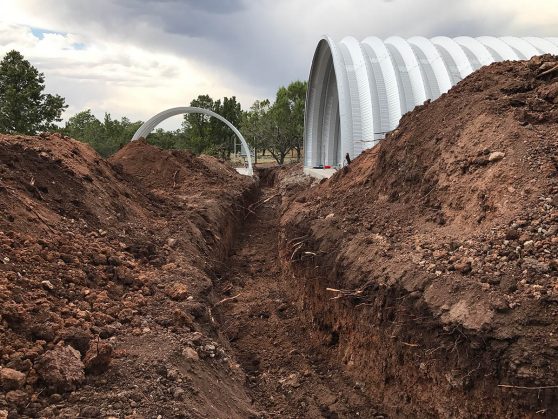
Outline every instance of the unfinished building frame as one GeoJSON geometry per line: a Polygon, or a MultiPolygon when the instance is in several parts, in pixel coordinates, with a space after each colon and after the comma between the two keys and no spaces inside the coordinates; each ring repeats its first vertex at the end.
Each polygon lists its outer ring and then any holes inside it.
{"type": "Polygon", "coordinates": [[[229,121],[220,115],[210,110],[196,107],[176,107],[165,110],[159,113],[148,120],[137,130],[132,138],[132,142],[142,138],[146,138],[154,129],[158,125],[165,120],[177,115],[195,113],[207,115],[215,118],[219,120],[229,127],[239,139],[245,152],[248,166],[246,171],[246,175],[253,176],[253,170],[250,149],[246,141],[238,129],[229,121]]]}

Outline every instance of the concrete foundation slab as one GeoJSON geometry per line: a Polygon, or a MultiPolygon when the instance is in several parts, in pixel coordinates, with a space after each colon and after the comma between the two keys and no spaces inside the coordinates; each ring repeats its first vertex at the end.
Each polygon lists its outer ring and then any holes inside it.
{"type": "Polygon", "coordinates": [[[236,171],[241,174],[244,175],[249,176],[253,175],[250,173],[251,169],[249,168],[244,167],[240,168],[236,168],[236,171]]]}
{"type": "Polygon", "coordinates": [[[336,169],[317,169],[309,167],[305,167],[303,172],[307,175],[317,179],[325,179],[331,177],[336,171],[336,169]]]}

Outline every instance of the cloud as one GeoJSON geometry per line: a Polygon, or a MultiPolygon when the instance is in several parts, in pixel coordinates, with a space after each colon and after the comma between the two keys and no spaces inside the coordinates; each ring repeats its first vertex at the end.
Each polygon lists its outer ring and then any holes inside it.
{"type": "Polygon", "coordinates": [[[99,113],[108,110],[116,114],[145,118],[165,107],[183,104],[199,94],[208,93],[215,97],[237,95],[246,109],[255,98],[273,97],[277,87],[293,80],[307,78],[315,46],[322,35],[327,33],[337,40],[351,34],[360,40],[372,34],[385,38],[392,35],[410,36],[509,35],[555,36],[558,17],[558,3],[554,0],[493,0],[468,0],[458,1],[436,0],[306,0],[119,0],[1,0],[4,20],[10,20],[10,28],[0,29],[0,52],[8,47],[19,49],[46,74],[49,88],[60,88],[61,92],[76,109],[87,104],[99,113]],[[43,28],[43,40],[35,37],[30,28],[43,28]]]}
{"type": "MultiPolygon", "coordinates": [[[[70,106],[65,117],[90,107],[98,117],[106,111],[112,112],[116,117],[128,116],[134,119],[146,119],[164,108],[188,104],[192,98],[203,91],[217,97],[223,95],[232,96],[237,92],[231,87],[221,87],[200,67],[193,61],[186,58],[166,53],[153,53],[135,46],[100,40],[96,43],[84,43],[82,37],[69,33],[44,32],[41,37],[34,36],[32,28],[21,25],[0,23],[0,57],[12,49],[17,49],[41,71],[45,73],[47,91],[62,95],[70,106]]],[[[247,103],[256,98],[244,97],[247,103]]]]}

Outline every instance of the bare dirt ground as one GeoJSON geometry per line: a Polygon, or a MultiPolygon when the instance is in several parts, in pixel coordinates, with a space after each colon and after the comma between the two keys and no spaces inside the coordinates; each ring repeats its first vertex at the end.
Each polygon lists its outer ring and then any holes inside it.
{"type": "Polygon", "coordinates": [[[294,197],[282,213],[280,250],[295,278],[292,283],[306,299],[309,316],[316,320],[324,338],[335,335],[337,358],[356,379],[367,383],[371,394],[391,416],[415,417],[554,417],[558,416],[558,59],[550,55],[519,63],[505,62],[488,66],[471,75],[439,99],[418,108],[404,116],[400,124],[382,143],[355,159],[351,165],[323,183],[294,197]]]}
{"type": "MultiPolygon", "coordinates": [[[[105,162],[86,145],[56,134],[39,137],[0,136],[0,417],[218,418],[317,417],[376,417],[378,411],[367,395],[364,385],[346,377],[319,342],[309,338],[311,324],[301,313],[300,300],[282,275],[277,250],[277,231],[281,197],[294,193],[276,186],[265,188],[260,196],[256,181],[242,176],[215,159],[186,152],[162,151],[142,142],[132,143],[105,162]]],[[[276,176],[273,170],[262,172],[261,183],[272,185],[276,176]]]]}
{"type": "Polygon", "coordinates": [[[222,299],[217,311],[223,333],[230,343],[238,361],[247,375],[248,393],[265,417],[353,418],[358,417],[369,418],[382,417],[367,395],[364,385],[345,376],[341,368],[329,359],[329,349],[334,342],[324,344],[311,339],[312,323],[301,313],[304,309],[289,279],[283,277],[277,250],[277,229],[282,197],[279,188],[275,186],[264,189],[259,201],[253,205],[254,211],[242,229],[227,266],[227,270],[217,287],[222,299]]]}
{"type": "Polygon", "coordinates": [[[245,178],[219,160],[182,151],[163,151],[141,141],[127,146],[105,161],[86,145],[60,135],[0,136],[0,419],[25,417],[184,418],[296,418],[457,417],[556,418],[558,414],[558,58],[545,55],[527,62],[496,64],[475,73],[438,100],[417,108],[378,146],[356,158],[350,166],[316,185],[302,174],[300,166],[261,170],[258,179],[245,178]]]}
{"type": "Polygon", "coordinates": [[[196,157],[184,152],[164,152],[139,141],[120,151],[110,162],[102,160],[91,148],[79,142],[56,135],[38,137],[0,136],[0,407],[1,417],[170,417],[209,418],[249,417],[254,412],[244,387],[244,374],[219,341],[217,326],[211,314],[212,280],[215,269],[228,253],[238,223],[255,190],[255,183],[210,157],[196,157]]]}

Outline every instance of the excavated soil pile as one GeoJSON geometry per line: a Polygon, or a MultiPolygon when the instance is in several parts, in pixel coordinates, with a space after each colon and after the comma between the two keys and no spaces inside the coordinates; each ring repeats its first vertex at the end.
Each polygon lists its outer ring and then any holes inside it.
{"type": "Polygon", "coordinates": [[[281,249],[286,266],[294,274],[292,284],[302,296],[317,335],[352,375],[365,383],[368,394],[383,404],[389,414],[410,417],[516,417],[558,417],[558,58],[546,55],[526,62],[502,62],[479,70],[433,103],[428,103],[405,116],[400,125],[381,144],[357,157],[351,165],[317,187],[304,191],[284,206],[281,224],[281,249]]]}
{"type": "MultiPolygon", "coordinates": [[[[196,156],[188,150],[162,150],[148,144],[143,140],[129,144],[109,159],[113,164],[121,166],[122,170],[132,176],[150,189],[170,192],[183,191],[205,193],[209,196],[216,191],[223,192],[223,184],[233,179],[232,188],[242,180],[249,183],[249,179],[239,176],[236,170],[226,165],[224,161],[206,155],[196,156]]],[[[234,193],[234,188],[230,189],[227,193],[234,193]]]]}
{"type": "Polygon", "coordinates": [[[107,161],[83,144],[57,134],[32,137],[0,135],[0,417],[150,417],[219,418],[294,417],[383,417],[384,411],[396,417],[558,417],[558,60],[548,55],[527,62],[495,64],[472,75],[443,97],[404,116],[400,127],[334,177],[316,186],[295,167],[261,170],[261,192],[253,179],[243,177],[214,158],[158,149],[141,140],[128,145],[107,161]]]}
{"type": "Polygon", "coordinates": [[[175,207],[175,212],[169,216],[164,213],[165,218],[176,224],[176,217],[180,217],[180,223],[187,223],[179,228],[192,230],[189,235],[190,240],[184,240],[183,246],[191,246],[187,253],[194,258],[201,249],[204,257],[209,256],[218,263],[226,256],[232,240],[232,234],[237,226],[238,215],[246,210],[242,204],[255,196],[255,185],[252,179],[245,176],[240,176],[237,171],[212,156],[195,156],[190,151],[176,150],[162,150],[148,144],[144,141],[137,141],[128,145],[113,156],[110,160],[116,170],[138,185],[150,192],[149,197],[154,202],[161,200],[175,207]]]}
{"type": "Polygon", "coordinates": [[[161,151],[142,142],[127,146],[109,162],[100,158],[90,147],[65,137],[46,134],[40,137],[0,136],[0,417],[151,417],[248,417],[253,413],[252,403],[244,388],[244,374],[230,356],[227,342],[220,340],[212,314],[212,280],[231,244],[231,237],[255,189],[255,182],[235,173],[214,159],[161,151]]]}

